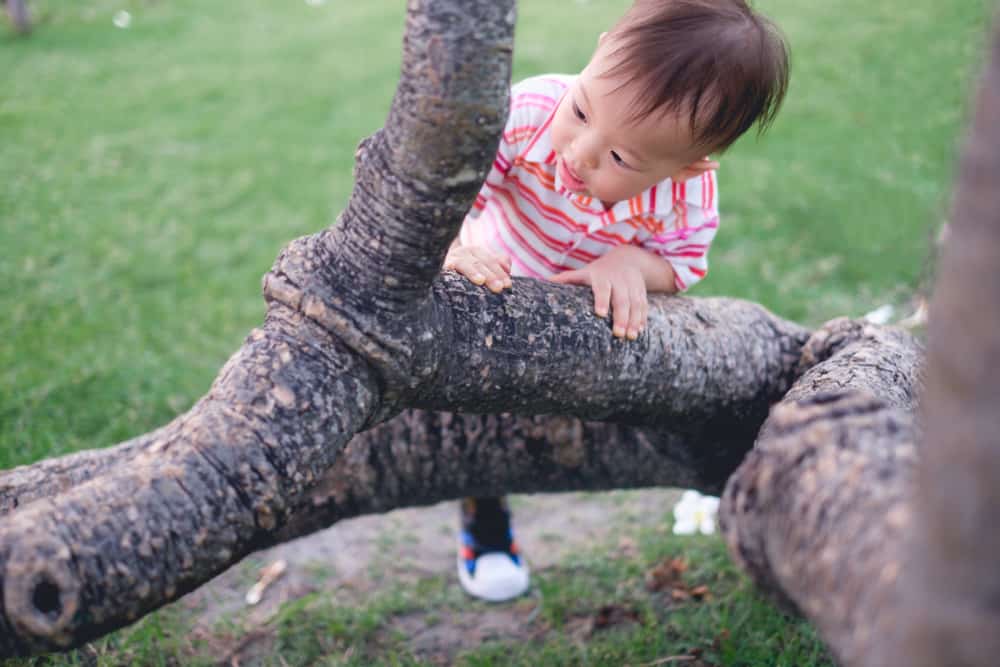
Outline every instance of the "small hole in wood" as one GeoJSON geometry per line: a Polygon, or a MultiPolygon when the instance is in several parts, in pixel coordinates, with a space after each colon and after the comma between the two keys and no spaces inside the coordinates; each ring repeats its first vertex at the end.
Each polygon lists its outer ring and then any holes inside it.
{"type": "Polygon", "coordinates": [[[32,603],[37,610],[44,615],[51,617],[58,617],[62,609],[60,590],[58,586],[47,579],[43,579],[34,588],[32,599],[32,603]]]}

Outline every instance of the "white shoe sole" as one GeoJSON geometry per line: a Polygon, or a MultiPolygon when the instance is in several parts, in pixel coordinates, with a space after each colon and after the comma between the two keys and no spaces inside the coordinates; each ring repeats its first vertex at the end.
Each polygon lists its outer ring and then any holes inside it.
{"type": "Polygon", "coordinates": [[[521,566],[517,566],[508,555],[501,553],[486,553],[477,559],[474,577],[469,575],[462,558],[457,557],[457,565],[459,581],[463,589],[471,596],[491,602],[505,601],[518,597],[527,591],[530,585],[530,577],[527,565],[523,557],[521,557],[521,566]]]}

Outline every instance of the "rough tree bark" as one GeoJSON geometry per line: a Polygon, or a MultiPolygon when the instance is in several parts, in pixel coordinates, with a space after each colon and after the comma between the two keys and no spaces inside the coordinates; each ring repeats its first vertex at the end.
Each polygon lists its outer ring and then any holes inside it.
{"type": "Polygon", "coordinates": [[[906,333],[843,320],[833,322],[811,338],[804,349],[804,359],[826,358],[805,372],[771,413],[754,448],[728,482],[721,507],[721,523],[733,557],[775,601],[791,613],[801,613],[812,621],[842,665],[868,665],[881,636],[880,622],[891,620],[879,614],[895,610],[884,601],[895,594],[899,562],[897,547],[910,514],[904,493],[916,460],[914,416],[921,358],[919,348],[906,333]]]}
{"type": "Polygon", "coordinates": [[[5,514],[0,529],[0,656],[63,649],[108,632],[187,592],[255,549],[355,513],[484,491],[601,487],[702,480],[715,488],[749,445],[769,406],[789,385],[805,332],[752,304],[723,300],[660,300],[642,341],[624,344],[611,336],[607,322],[591,316],[587,290],[519,281],[507,295],[492,295],[454,276],[438,277],[441,261],[493,158],[506,107],[514,15],[512,2],[439,0],[409,3],[401,81],[385,127],[358,149],[355,191],[337,226],[288,245],[263,283],[269,309],[264,324],[227,363],[205,398],[166,427],[109,452],[85,454],[3,475],[5,514]],[[496,421],[493,438],[505,439],[506,465],[478,433],[491,418],[450,421],[430,413],[404,418],[402,429],[427,429],[437,418],[440,445],[374,435],[342,454],[352,436],[398,413],[405,407],[566,415],[608,421],[633,427],[586,425],[560,418],[496,421]],[[617,438],[634,459],[623,462],[603,449],[602,437],[617,438]]]}
{"type": "Polygon", "coordinates": [[[990,56],[979,92],[973,127],[961,161],[950,233],[931,307],[926,391],[921,400],[921,420],[915,420],[912,387],[919,386],[913,361],[888,363],[885,353],[890,347],[866,333],[836,354],[851,369],[852,381],[847,385],[807,372],[773,411],[754,450],[729,481],[723,500],[722,520],[732,554],[779,603],[812,619],[842,665],[953,665],[986,666],[996,664],[1000,649],[999,576],[1000,544],[994,521],[1000,509],[1000,375],[1000,194],[1000,30],[994,26],[990,56]]]}

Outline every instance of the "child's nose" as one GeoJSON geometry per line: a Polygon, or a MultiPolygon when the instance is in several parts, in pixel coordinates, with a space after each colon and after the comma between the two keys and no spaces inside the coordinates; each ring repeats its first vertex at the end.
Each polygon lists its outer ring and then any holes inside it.
{"type": "Polygon", "coordinates": [[[581,168],[592,169],[596,168],[597,164],[596,153],[588,147],[584,141],[574,141],[571,146],[572,152],[571,164],[577,169],[581,168]]]}

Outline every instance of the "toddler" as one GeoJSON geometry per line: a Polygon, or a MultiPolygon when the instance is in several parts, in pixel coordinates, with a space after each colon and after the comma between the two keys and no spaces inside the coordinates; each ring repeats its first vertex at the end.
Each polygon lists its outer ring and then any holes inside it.
{"type": "MultiPolygon", "coordinates": [[[[512,87],[510,112],[494,164],[443,265],[497,293],[511,286],[511,276],[523,276],[591,287],[597,317],[610,317],[613,336],[636,340],[647,323],[647,293],[673,293],[685,290],[706,276],[707,252],[719,225],[715,171],[719,165],[707,156],[724,150],[756,123],[760,132],[774,120],[788,86],[789,60],[787,47],[777,28],[742,0],[638,0],[610,31],[601,35],[591,60],[578,76],[544,75],[527,79],[512,87]]],[[[462,503],[462,525],[457,566],[461,585],[471,595],[496,602],[520,595],[529,587],[528,569],[511,531],[510,513],[504,498],[466,498],[462,503]]]]}

